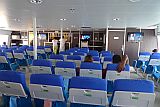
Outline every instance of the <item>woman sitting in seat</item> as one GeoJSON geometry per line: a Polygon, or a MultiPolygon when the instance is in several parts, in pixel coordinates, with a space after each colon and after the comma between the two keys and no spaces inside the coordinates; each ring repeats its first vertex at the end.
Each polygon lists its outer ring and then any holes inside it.
{"type": "Polygon", "coordinates": [[[117,68],[117,71],[120,72],[124,70],[126,64],[129,64],[129,59],[127,55],[126,54],[122,56],[122,57],[121,59],[120,55],[114,55],[113,57],[113,61],[111,62],[115,63],[118,63],[119,64],[117,68]]]}
{"type": "Polygon", "coordinates": [[[91,55],[87,55],[84,60],[84,62],[93,62],[93,57],[91,55]]]}

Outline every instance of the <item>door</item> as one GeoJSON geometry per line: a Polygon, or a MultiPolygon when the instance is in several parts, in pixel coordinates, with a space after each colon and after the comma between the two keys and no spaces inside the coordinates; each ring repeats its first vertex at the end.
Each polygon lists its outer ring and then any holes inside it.
{"type": "Polygon", "coordinates": [[[115,54],[122,55],[122,49],[124,37],[124,31],[109,31],[108,34],[108,47],[109,51],[111,51],[115,54]]]}

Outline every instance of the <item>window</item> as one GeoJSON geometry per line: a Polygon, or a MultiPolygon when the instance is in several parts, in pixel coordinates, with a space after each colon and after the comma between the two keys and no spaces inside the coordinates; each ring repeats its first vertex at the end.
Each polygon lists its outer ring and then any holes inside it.
{"type": "Polygon", "coordinates": [[[2,47],[3,43],[3,42],[7,42],[5,43],[8,44],[8,41],[9,37],[8,39],[9,35],[4,35],[0,34],[0,44],[2,47]]]}

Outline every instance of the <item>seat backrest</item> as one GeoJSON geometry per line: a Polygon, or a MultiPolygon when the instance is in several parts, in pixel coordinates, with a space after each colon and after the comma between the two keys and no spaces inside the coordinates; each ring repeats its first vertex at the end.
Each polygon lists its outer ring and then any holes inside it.
{"type": "Polygon", "coordinates": [[[14,50],[13,54],[14,56],[14,58],[19,59],[25,59],[24,52],[23,50],[14,50]]]}
{"type": "Polygon", "coordinates": [[[108,64],[107,67],[106,79],[109,80],[113,81],[117,79],[130,79],[130,67],[127,63],[123,71],[119,72],[117,72],[117,70],[118,64],[108,64]]]}
{"type": "Polygon", "coordinates": [[[76,67],[80,67],[81,61],[82,60],[81,56],[75,55],[71,55],[67,56],[67,61],[71,62],[75,62],[76,63],[76,67]]]}
{"type": "Polygon", "coordinates": [[[89,77],[74,77],[70,80],[69,89],[69,101],[72,103],[84,104],[93,105],[97,105],[104,106],[108,105],[107,92],[107,81],[106,81],[102,79],[95,78],[89,77]]]}
{"type": "Polygon", "coordinates": [[[25,80],[25,74],[20,72],[13,71],[9,71],[3,70],[5,71],[1,71],[0,74],[0,93],[8,96],[24,97],[27,97],[27,94],[29,94],[29,90],[28,92],[25,80]]]}
{"type": "Polygon", "coordinates": [[[45,54],[44,46],[37,46],[37,53],[41,54],[45,54]]]}
{"type": "Polygon", "coordinates": [[[114,85],[114,92],[113,97],[112,106],[116,106],[129,107],[153,107],[154,105],[155,96],[154,91],[154,83],[152,81],[144,80],[134,80],[122,79],[118,79],[120,80],[115,80],[114,85]]]}
{"type": "Polygon", "coordinates": [[[139,56],[142,55],[151,55],[150,52],[141,52],[140,51],[139,56]]]}
{"type": "Polygon", "coordinates": [[[13,57],[13,53],[12,49],[6,49],[2,51],[5,52],[7,56],[7,58],[15,58],[13,57]]]}
{"type": "Polygon", "coordinates": [[[80,68],[80,76],[89,77],[102,78],[102,65],[98,63],[84,62],[82,62],[80,68]]]}
{"type": "Polygon", "coordinates": [[[92,56],[99,56],[99,52],[95,50],[90,50],[88,54],[92,56]]]}
{"type": "Polygon", "coordinates": [[[42,74],[40,73],[45,74],[50,74],[54,73],[53,70],[52,66],[52,62],[47,60],[40,59],[38,60],[33,60],[32,64],[33,65],[29,67],[31,68],[29,68],[31,72],[31,73],[36,74],[42,74]]]}
{"type": "Polygon", "coordinates": [[[30,83],[29,87],[32,99],[33,98],[46,100],[47,99],[53,101],[65,101],[64,94],[63,95],[64,91],[63,77],[59,75],[47,74],[32,74],[30,78],[30,83]]]}
{"type": "Polygon", "coordinates": [[[28,47],[26,51],[29,56],[34,56],[34,54],[33,49],[34,51],[33,47],[28,47]]]}
{"type": "Polygon", "coordinates": [[[160,64],[160,59],[151,59],[150,58],[149,63],[148,65],[157,66],[159,66],[160,64]]]}
{"type": "Polygon", "coordinates": [[[93,57],[93,62],[96,63],[100,63],[100,57],[98,56],[93,56],[92,59],[93,57]]]}
{"type": "Polygon", "coordinates": [[[56,62],[55,70],[55,74],[57,75],[61,75],[65,78],[70,78],[76,76],[76,64],[73,62],[61,61],[57,61],[59,62],[56,62]]]}
{"type": "Polygon", "coordinates": [[[138,59],[138,60],[143,61],[149,61],[150,57],[150,55],[140,55],[138,59]]]}
{"type": "Polygon", "coordinates": [[[44,48],[45,52],[52,52],[51,47],[52,46],[45,46],[44,48]]]}
{"type": "Polygon", "coordinates": [[[55,66],[56,62],[59,61],[64,61],[64,56],[63,55],[59,55],[51,54],[49,59],[47,60],[51,61],[53,66],[55,66]]]}
{"type": "Polygon", "coordinates": [[[106,69],[107,68],[107,64],[109,64],[112,63],[112,56],[106,56],[106,57],[102,57],[101,60],[103,64],[103,69],[106,69]],[[103,60],[103,61],[102,61],[103,60]]]}
{"type": "Polygon", "coordinates": [[[8,62],[6,58],[6,54],[4,52],[0,52],[0,63],[8,63],[8,62]]]}

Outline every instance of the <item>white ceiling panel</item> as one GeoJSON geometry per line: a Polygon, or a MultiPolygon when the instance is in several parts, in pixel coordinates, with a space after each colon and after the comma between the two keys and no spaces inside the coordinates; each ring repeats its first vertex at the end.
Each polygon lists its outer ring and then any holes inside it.
{"type": "Polygon", "coordinates": [[[5,27],[5,29],[26,30],[32,29],[32,17],[36,16],[37,20],[37,26],[41,26],[42,28],[40,29],[59,29],[62,24],[63,24],[63,28],[69,28],[73,25],[78,29],[83,26],[89,26],[93,28],[104,28],[108,26],[110,26],[114,28],[123,27],[140,27],[145,28],[148,26],[160,23],[160,0],[141,0],[138,2],[133,3],[128,0],[43,0],[42,4],[37,5],[30,3],[30,0],[0,0],[0,19],[2,19],[0,23],[1,28],[5,27]],[[113,21],[113,18],[118,18],[121,20],[117,21],[113,21]],[[60,21],[61,17],[62,18],[68,19],[65,21],[60,21]],[[70,8],[71,9],[75,9],[75,10],[71,12],[70,8]]]}

